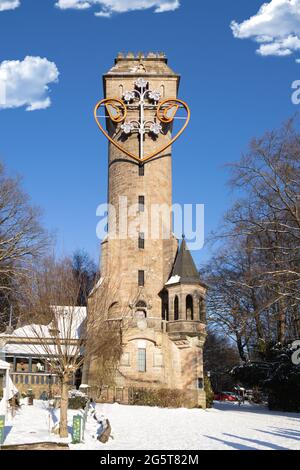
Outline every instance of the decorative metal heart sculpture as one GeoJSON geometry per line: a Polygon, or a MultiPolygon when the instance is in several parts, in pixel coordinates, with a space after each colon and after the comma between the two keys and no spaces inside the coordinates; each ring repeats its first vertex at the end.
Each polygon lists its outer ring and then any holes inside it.
{"type": "Polygon", "coordinates": [[[175,98],[160,101],[160,93],[148,90],[148,82],[141,77],[135,83],[137,89],[131,91],[127,91],[124,95],[124,101],[116,98],[109,98],[99,101],[96,105],[94,111],[94,116],[97,124],[100,130],[111,143],[121,151],[128,156],[139,162],[144,162],[159,155],[173,144],[185,130],[190,120],[190,110],[187,104],[183,101],[175,98]],[[177,133],[168,143],[163,145],[152,153],[148,155],[144,155],[144,137],[147,133],[159,136],[163,130],[163,125],[171,125],[175,119],[181,119],[185,121],[183,126],[177,133]],[[99,120],[101,118],[110,119],[113,123],[118,124],[122,123],[120,129],[124,134],[128,136],[134,132],[139,133],[140,141],[140,154],[136,155],[129,151],[115,139],[111,137],[104,128],[99,120]],[[149,106],[156,111],[155,116],[155,120],[145,120],[145,101],[147,98],[151,103],[155,103],[149,106]],[[126,121],[129,105],[131,109],[136,105],[139,109],[139,120],[126,121]],[[175,117],[179,109],[183,109],[187,112],[185,117],[175,117]],[[98,110],[103,106],[106,111],[105,115],[99,117],[98,110]]]}

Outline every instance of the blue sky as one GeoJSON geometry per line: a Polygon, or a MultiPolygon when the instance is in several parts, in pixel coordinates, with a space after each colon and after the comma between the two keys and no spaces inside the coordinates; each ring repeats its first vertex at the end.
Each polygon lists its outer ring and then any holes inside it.
{"type": "MultiPolygon", "coordinates": [[[[27,56],[46,58],[50,62],[55,64],[59,74],[58,82],[49,84],[51,103],[47,108],[28,112],[24,106],[0,110],[0,157],[11,172],[23,175],[25,188],[34,203],[43,209],[45,226],[56,234],[59,253],[69,254],[78,248],[84,248],[97,260],[99,253],[99,241],[96,237],[96,206],[106,200],[107,178],[106,142],[99,133],[93,119],[93,106],[102,96],[101,75],[110,68],[118,51],[165,51],[171,67],[183,76],[179,96],[191,105],[192,119],[189,128],[174,147],[173,170],[174,203],[205,203],[206,234],[217,227],[233,198],[226,184],[228,174],[224,165],[239,158],[251,138],[279,125],[299,109],[291,101],[291,83],[300,78],[300,64],[296,63],[295,48],[290,53],[256,54],[258,44],[253,41],[260,33],[245,31],[247,25],[234,36],[230,26],[232,19],[240,23],[256,14],[262,4],[262,0],[221,0],[207,1],[181,0],[179,9],[155,14],[153,9],[113,14],[108,18],[93,15],[101,8],[80,10],[54,8],[54,0],[22,0],[20,8],[0,12],[0,62],[22,60],[27,56]]],[[[209,258],[210,252],[207,248],[194,254],[198,265],[209,258]]]]}

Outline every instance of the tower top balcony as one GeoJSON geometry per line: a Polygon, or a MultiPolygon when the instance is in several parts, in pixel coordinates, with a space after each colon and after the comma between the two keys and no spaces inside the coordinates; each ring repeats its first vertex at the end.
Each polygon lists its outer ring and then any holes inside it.
{"type": "Polygon", "coordinates": [[[166,327],[168,335],[169,335],[170,339],[174,340],[174,341],[178,340],[182,340],[187,337],[191,337],[206,338],[206,324],[199,321],[194,321],[180,320],[178,321],[172,321],[168,322],[166,327]]]}

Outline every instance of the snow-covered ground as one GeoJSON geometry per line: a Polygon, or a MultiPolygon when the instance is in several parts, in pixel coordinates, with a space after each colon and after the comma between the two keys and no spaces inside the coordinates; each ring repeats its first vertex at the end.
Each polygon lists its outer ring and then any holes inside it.
{"type": "MultiPolygon", "coordinates": [[[[85,443],[77,445],[69,445],[73,449],[114,449],[123,450],[127,449],[162,450],[242,449],[249,450],[255,449],[270,450],[300,449],[300,414],[270,412],[264,408],[256,406],[246,405],[239,407],[235,404],[223,403],[215,403],[214,408],[209,410],[165,409],[104,404],[97,406],[97,413],[107,416],[111,423],[113,438],[106,444],[99,443],[95,437],[99,425],[92,416],[88,418],[85,443]]],[[[48,441],[59,441],[58,437],[48,432],[58,416],[50,415],[46,403],[35,401],[35,406],[23,406],[14,418],[7,423],[5,444],[15,444],[48,441]]],[[[73,415],[79,411],[69,411],[70,431],[73,415]]]]}

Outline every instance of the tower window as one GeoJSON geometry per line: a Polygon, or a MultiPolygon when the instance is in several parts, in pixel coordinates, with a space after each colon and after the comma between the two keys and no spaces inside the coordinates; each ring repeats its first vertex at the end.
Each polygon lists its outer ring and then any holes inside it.
{"type": "Polygon", "coordinates": [[[203,390],[204,386],[204,383],[203,378],[198,378],[197,381],[197,388],[201,390],[203,390]]]}
{"type": "Polygon", "coordinates": [[[139,287],[143,287],[145,284],[145,275],[144,270],[139,270],[138,273],[138,285],[139,287]]]}
{"type": "Polygon", "coordinates": [[[179,303],[178,296],[175,296],[174,303],[174,319],[175,321],[179,320],[179,303]]]}
{"type": "Polygon", "coordinates": [[[141,372],[146,372],[146,349],[140,349],[139,347],[138,352],[138,371],[141,372]]]}
{"type": "Polygon", "coordinates": [[[186,298],[186,319],[188,320],[192,320],[194,319],[193,306],[193,297],[190,295],[189,294],[186,298]]]}
{"type": "Polygon", "coordinates": [[[139,210],[140,212],[144,212],[145,208],[145,197],[143,196],[139,196],[138,201],[139,206],[139,210]]]}
{"type": "Polygon", "coordinates": [[[139,165],[139,176],[144,176],[145,172],[145,166],[143,165],[139,165]]]}
{"type": "Polygon", "coordinates": [[[169,298],[168,293],[165,289],[161,295],[162,303],[162,320],[167,321],[169,321],[169,298]]]}
{"type": "Polygon", "coordinates": [[[144,233],[140,233],[139,236],[138,241],[138,245],[139,249],[144,249],[145,247],[145,237],[144,233]]]}

